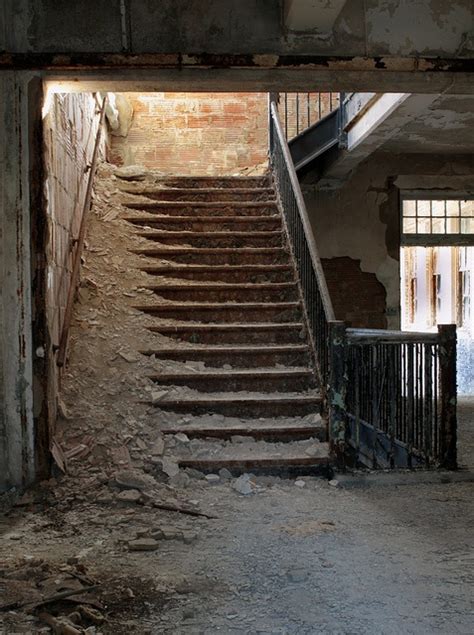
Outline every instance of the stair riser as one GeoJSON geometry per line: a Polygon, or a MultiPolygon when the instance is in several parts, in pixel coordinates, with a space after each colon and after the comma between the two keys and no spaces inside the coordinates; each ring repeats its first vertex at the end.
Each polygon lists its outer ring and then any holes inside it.
{"type": "Polygon", "coordinates": [[[183,201],[187,202],[192,201],[218,203],[249,202],[253,203],[260,202],[274,201],[275,196],[273,191],[263,192],[254,191],[240,192],[234,192],[231,190],[219,190],[212,192],[189,191],[184,189],[174,191],[171,189],[157,190],[157,191],[129,188],[120,188],[125,192],[138,195],[143,196],[152,201],[183,201]]]}
{"type": "Polygon", "coordinates": [[[255,403],[247,404],[227,402],[217,403],[210,405],[185,404],[179,402],[171,405],[163,405],[157,404],[157,408],[170,412],[189,414],[199,414],[214,413],[232,417],[259,417],[302,416],[319,412],[320,406],[319,402],[295,404],[294,403],[282,404],[255,403]]]}
{"type": "Polygon", "coordinates": [[[158,377],[156,383],[162,386],[185,386],[203,392],[210,393],[214,392],[245,391],[253,391],[258,384],[258,392],[295,392],[308,390],[316,386],[315,379],[311,376],[283,378],[270,378],[266,377],[254,378],[232,378],[228,377],[218,378],[200,378],[197,376],[179,380],[175,378],[168,381],[164,381],[158,377]]]}
{"type": "Polygon", "coordinates": [[[251,332],[247,331],[241,332],[206,332],[184,333],[163,333],[164,336],[179,341],[188,342],[196,344],[254,344],[258,343],[263,345],[268,344],[278,344],[301,343],[305,342],[305,336],[299,330],[286,330],[284,331],[277,331],[251,332]]]}
{"type": "MultiPolygon", "coordinates": [[[[320,427],[316,427],[309,430],[294,430],[282,431],[274,430],[269,432],[256,428],[251,431],[246,431],[235,429],[223,430],[206,430],[198,431],[187,429],[179,430],[185,434],[191,439],[201,439],[212,438],[224,440],[228,440],[233,436],[247,436],[254,439],[272,442],[289,442],[314,438],[322,442],[327,442],[327,434],[325,429],[320,427]]],[[[166,430],[162,430],[163,434],[173,434],[166,430]]]]}
{"type": "Polygon", "coordinates": [[[287,366],[308,366],[310,362],[309,354],[300,352],[290,353],[278,353],[246,354],[242,353],[234,354],[224,354],[217,352],[212,352],[212,354],[203,354],[198,351],[182,355],[177,352],[171,352],[167,354],[162,354],[158,351],[156,357],[157,359],[189,362],[193,361],[202,362],[208,368],[219,368],[228,365],[235,369],[239,369],[266,367],[274,367],[280,364],[287,366]]]}
{"type": "Polygon", "coordinates": [[[298,295],[296,287],[286,289],[266,290],[251,290],[247,289],[237,290],[225,290],[191,289],[184,284],[182,289],[177,289],[167,290],[162,288],[155,291],[155,294],[167,300],[176,301],[207,302],[264,302],[297,301],[298,295]]]}
{"type": "Polygon", "coordinates": [[[167,250],[161,250],[158,252],[140,254],[146,257],[179,264],[213,265],[245,265],[256,264],[254,265],[288,264],[290,261],[289,253],[282,250],[276,252],[251,254],[247,253],[238,253],[234,252],[226,253],[190,253],[175,251],[171,253],[167,250]]]}
{"type": "Polygon", "coordinates": [[[193,191],[197,188],[203,187],[204,188],[263,188],[270,187],[271,181],[270,176],[257,176],[255,177],[245,177],[241,178],[229,177],[184,177],[176,177],[166,178],[158,182],[162,185],[171,188],[188,188],[193,191]]]}
{"type": "Polygon", "coordinates": [[[162,216],[169,216],[190,217],[208,215],[217,217],[222,216],[256,217],[263,216],[273,216],[278,212],[275,204],[240,206],[230,203],[206,203],[206,208],[202,205],[194,205],[160,202],[133,202],[125,203],[126,208],[143,211],[149,214],[156,214],[162,216]]]}
{"type": "Polygon", "coordinates": [[[301,320],[301,312],[299,308],[282,310],[274,309],[245,309],[247,310],[229,308],[221,309],[198,309],[174,310],[176,309],[165,310],[158,308],[154,308],[144,311],[148,314],[171,320],[200,322],[205,323],[235,323],[249,321],[256,322],[260,321],[271,322],[288,322],[301,320]]]}
{"type": "Polygon", "coordinates": [[[231,235],[227,237],[217,236],[211,236],[207,237],[182,235],[178,236],[154,235],[144,232],[137,234],[155,243],[173,245],[180,245],[204,248],[210,248],[215,247],[228,248],[232,247],[236,248],[251,247],[282,247],[283,243],[281,234],[272,236],[252,236],[240,237],[231,235]]]}
{"type": "Polygon", "coordinates": [[[238,223],[231,220],[223,220],[219,221],[217,217],[203,220],[190,217],[181,219],[163,216],[156,219],[142,219],[138,217],[128,217],[127,215],[126,219],[135,225],[165,231],[194,231],[199,232],[228,231],[232,232],[239,231],[280,231],[282,226],[280,217],[269,217],[266,219],[256,219],[250,216],[244,217],[238,223]]]}
{"type": "Polygon", "coordinates": [[[159,276],[161,278],[166,275],[166,279],[176,279],[206,282],[248,283],[287,282],[294,280],[295,274],[292,270],[271,271],[258,273],[242,271],[222,271],[196,272],[188,270],[175,271],[171,273],[156,272],[152,267],[142,269],[153,276],[159,276]]]}

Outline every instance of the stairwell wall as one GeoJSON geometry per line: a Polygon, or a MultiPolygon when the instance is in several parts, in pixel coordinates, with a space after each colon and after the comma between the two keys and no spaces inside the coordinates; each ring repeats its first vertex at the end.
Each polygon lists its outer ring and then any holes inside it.
{"type": "Polygon", "coordinates": [[[466,191],[472,183],[473,157],[465,155],[395,154],[379,151],[361,164],[344,183],[337,183],[338,187],[323,190],[311,185],[303,185],[302,189],[326,276],[337,319],[346,320],[352,327],[400,329],[400,189],[466,191]]]}
{"type": "Polygon", "coordinates": [[[122,136],[112,133],[109,154],[110,161],[119,165],[131,165],[136,164],[168,174],[197,175],[214,175],[246,173],[260,174],[267,170],[268,130],[268,93],[158,93],[122,93],[133,107],[133,118],[127,136],[122,136]]]}

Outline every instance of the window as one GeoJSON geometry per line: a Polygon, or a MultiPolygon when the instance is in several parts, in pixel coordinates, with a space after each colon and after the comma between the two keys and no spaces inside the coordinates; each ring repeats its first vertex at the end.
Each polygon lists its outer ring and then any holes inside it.
{"type": "Polygon", "coordinates": [[[469,263],[469,252],[467,247],[460,247],[458,251],[458,261],[459,265],[458,272],[457,309],[457,322],[460,327],[467,327],[470,325],[471,313],[471,300],[470,296],[471,278],[471,273],[469,263]]]}
{"type": "Polygon", "coordinates": [[[474,199],[461,199],[415,198],[407,195],[402,198],[402,244],[443,244],[450,245],[465,241],[474,239],[474,199]]]}

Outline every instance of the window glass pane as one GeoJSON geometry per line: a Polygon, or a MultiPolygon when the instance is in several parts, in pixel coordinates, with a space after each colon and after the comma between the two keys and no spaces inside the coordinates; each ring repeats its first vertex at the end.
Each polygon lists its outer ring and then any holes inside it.
{"type": "Polygon", "coordinates": [[[417,232],[426,234],[431,233],[431,219],[418,218],[417,225],[417,232]]]}
{"type": "Polygon", "coordinates": [[[442,234],[445,233],[445,219],[436,217],[432,219],[432,233],[442,234]]]}
{"type": "Polygon", "coordinates": [[[403,203],[403,215],[406,216],[415,216],[416,212],[416,201],[412,200],[404,200],[403,203]]]}
{"type": "Polygon", "coordinates": [[[418,216],[424,216],[429,217],[431,214],[431,209],[430,205],[431,201],[427,200],[419,200],[418,203],[418,216]]]}
{"type": "Polygon", "coordinates": [[[474,233],[474,218],[462,218],[461,221],[461,233],[474,233]]]}
{"type": "Polygon", "coordinates": [[[474,216],[474,201],[470,200],[472,201],[461,201],[461,215],[465,217],[468,216],[474,216]]]}
{"type": "Polygon", "coordinates": [[[406,233],[416,233],[416,219],[414,218],[404,218],[403,223],[403,232],[406,233]]]}
{"type": "Polygon", "coordinates": [[[435,216],[440,217],[445,215],[445,201],[432,200],[432,215],[435,216]]]}
{"type": "Polygon", "coordinates": [[[448,217],[447,220],[447,233],[459,233],[460,231],[459,218],[448,217]]]}
{"type": "Polygon", "coordinates": [[[447,215],[450,216],[458,216],[459,214],[459,201],[457,200],[448,200],[447,203],[447,215]]]}

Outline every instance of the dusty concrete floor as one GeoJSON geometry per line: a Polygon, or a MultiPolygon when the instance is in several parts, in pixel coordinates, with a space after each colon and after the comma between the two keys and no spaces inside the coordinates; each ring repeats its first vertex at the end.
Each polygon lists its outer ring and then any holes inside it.
{"type": "MultiPolygon", "coordinates": [[[[172,514],[133,505],[114,508],[89,501],[94,497],[36,511],[15,511],[1,524],[0,561],[4,565],[27,556],[39,557],[52,564],[62,565],[77,555],[87,574],[105,586],[132,587],[134,599],[123,595],[105,611],[109,621],[96,632],[111,633],[163,633],[170,634],[259,633],[277,634],[394,633],[472,633],[473,527],[472,483],[388,485],[381,476],[373,487],[356,487],[357,479],[337,488],[320,479],[306,478],[305,488],[296,487],[293,481],[261,478],[253,495],[243,496],[232,490],[228,482],[212,486],[198,480],[192,491],[202,508],[217,514],[218,519],[181,519],[172,514]],[[129,552],[124,545],[129,537],[162,524],[196,529],[199,537],[190,545],[178,540],[161,541],[158,550],[151,552],[129,552]]],[[[4,615],[3,633],[38,633],[35,623],[13,613],[4,615]]]]}

